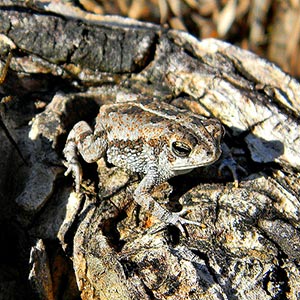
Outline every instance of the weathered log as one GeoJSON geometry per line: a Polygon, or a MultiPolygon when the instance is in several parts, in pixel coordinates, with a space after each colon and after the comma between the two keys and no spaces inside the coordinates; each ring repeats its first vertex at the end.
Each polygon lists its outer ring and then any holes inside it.
{"type": "MultiPolygon", "coordinates": [[[[17,263],[11,265],[19,268],[22,274],[12,282],[23,285],[41,299],[98,299],[298,299],[300,290],[299,261],[300,255],[299,206],[300,132],[299,128],[300,94],[299,83],[274,65],[255,55],[223,42],[212,39],[199,41],[186,33],[162,28],[155,25],[114,17],[98,20],[50,11],[51,7],[16,6],[7,1],[0,5],[0,63],[3,68],[11,51],[12,57],[6,77],[0,88],[2,120],[26,160],[27,166],[1,130],[1,158],[0,197],[2,202],[1,219],[8,242],[3,242],[2,260],[10,257],[9,249],[16,248],[17,263]],[[218,163],[175,178],[155,189],[152,196],[170,209],[188,209],[188,218],[203,223],[202,227],[187,225],[187,237],[150,216],[132,201],[132,194],[140,178],[99,161],[97,171],[94,165],[83,164],[84,175],[83,192],[79,194],[72,192],[72,180],[63,176],[64,171],[62,151],[68,131],[79,120],[93,121],[100,105],[125,100],[157,99],[190,109],[197,113],[218,118],[226,128],[225,141],[233,158],[245,171],[239,173],[239,187],[233,185],[231,172],[217,173],[223,158],[218,163]],[[15,239],[9,239],[9,223],[14,224],[15,239]],[[31,291],[26,280],[30,269],[31,291]],[[32,247],[30,265],[28,258],[32,247]]],[[[2,288],[11,279],[4,268],[1,284],[2,288]]],[[[15,293],[6,286],[5,294],[15,293]]]]}

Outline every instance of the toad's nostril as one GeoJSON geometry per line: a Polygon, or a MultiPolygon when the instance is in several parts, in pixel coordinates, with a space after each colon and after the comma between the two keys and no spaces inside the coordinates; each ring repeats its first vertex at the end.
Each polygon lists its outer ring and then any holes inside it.
{"type": "Polygon", "coordinates": [[[213,151],[206,151],[206,155],[208,156],[212,156],[213,155],[213,151]]]}

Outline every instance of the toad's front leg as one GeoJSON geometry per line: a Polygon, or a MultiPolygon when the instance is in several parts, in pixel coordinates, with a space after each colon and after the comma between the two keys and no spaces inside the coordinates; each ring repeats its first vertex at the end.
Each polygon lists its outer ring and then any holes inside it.
{"type": "Polygon", "coordinates": [[[151,197],[150,193],[151,189],[155,186],[157,181],[156,179],[157,175],[150,172],[142,180],[137,188],[134,193],[134,200],[141,206],[148,211],[153,215],[162,221],[167,224],[171,224],[177,226],[184,236],[186,233],[183,226],[186,224],[191,224],[202,227],[201,223],[183,218],[182,215],[186,214],[186,211],[184,210],[180,212],[171,212],[164,208],[151,197]]]}
{"type": "Polygon", "coordinates": [[[65,173],[66,177],[71,171],[75,180],[76,192],[79,192],[82,177],[82,173],[81,166],[78,160],[77,152],[79,152],[85,161],[89,163],[95,162],[103,156],[106,150],[107,144],[106,139],[105,132],[99,124],[95,127],[99,129],[94,131],[94,133],[89,125],[86,122],[82,121],[76,124],[70,132],[67,139],[65,147],[63,151],[66,161],[65,165],[68,169],[65,173]]]}

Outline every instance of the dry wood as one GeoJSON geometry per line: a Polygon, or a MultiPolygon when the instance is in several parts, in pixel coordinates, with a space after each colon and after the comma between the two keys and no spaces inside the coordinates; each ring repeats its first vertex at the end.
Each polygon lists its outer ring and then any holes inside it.
{"type": "Polygon", "coordinates": [[[300,243],[299,223],[300,209],[299,201],[300,137],[299,123],[300,105],[300,87],[298,82],[274,65],[246,51],[214,39],[199,41],[186,33],[161,28],[155,25],[119,18],[95,20],[66,10],[67,17],[51,11],[51,7],[18,6],[6,3],[0,6],[0,63],[3,68],[11,51],[12,57],[7,75],[0,88],[2,120],[27,161],[27,166],[1,130],[1,164],[0,191],[3,244],[2,260],[12,261],[11,270],[20,269],[19,275],[12,278],[7,268],[1,266],[2,275],[0,283],[6,295],[16,298],[33,294],[40,299],[156,299],[298,299],[300,287],[299,273],[300,243]],[[168,227],[136,207],[132,200],[132,192],[140,179],[99,161],[97,166],[84,164],[84,191],[80,194],[72,193],[72,180],[63,176],[62,152],[67,133],[75,122],[82,119],[92,122],[101,104],[129,98],[138,101],[145,98],[154,98],[188,108],[198,113],[219,118],[228,131],[225,140],[233,158],[246,172],[239,172],[239,187],[233,185],[231,172],[217,173],[219,163],[173,179],[153,191],[154,197],[171,209],[182,207],[189,210],[188,218],[202,222],[204,227],[187,226],[188,236],[184,237],[174,227],[168,227]],[[22,291],[15,291],[7,282],[23,287],[22,291]],[[32,247],[30,266],[28,259],[32,247]]]}

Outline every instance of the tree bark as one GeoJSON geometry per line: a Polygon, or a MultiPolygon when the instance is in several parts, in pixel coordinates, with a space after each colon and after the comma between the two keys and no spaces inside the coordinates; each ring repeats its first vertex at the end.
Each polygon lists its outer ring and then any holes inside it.
{"type": "Polygon", "coordinates": [[[2,123],[8,131],[1,131],[1,168],[0,187],[2,235],[1,261],[9,263],[1,265],[1,287],[3,299],[35,296],[42,299],[299,299],[300,283],[299,277],[300,241],[299,225],[300,207],[299,203],[300,137],[299,117],[300,111],[300,87],[298,82],[273,64],[235,46],[213,39],[199,41],[186,33],[128,19],[112,17],[91,17],[69,8],[62,15],[55,4],[47,6],[43,1],[32,1],[28,4],[6,1],[0,8],[0,53],[2,73],[10,52],[12,56],[6,76],[0,87],[2,123]],[[73,191],[72,179],[63,176],[64,171],[62,151],[68,132],[77,121],[84,120],[92,123],[101,105],[129,98],[136,102],[142,99],[159,99],[221,121],[226,129],[225,146],[240,169],[238,187],[233,184],[232,174],[225,169],[218,175],[218,168],[223,161],[175,178],[154,189],[153,196],[169,209],[189,209],[188,218],[203,223],[202,228],[192,225],[187,226],[187,236],[182,236],[177,229],[163,224],[133,203],[132,193],[141,178],[107,165],[101,159],[96,166],[83,163],[83,193],[77,194],[73,191]],[[21,157],[11,140],[16,141],[21,157]]]}

